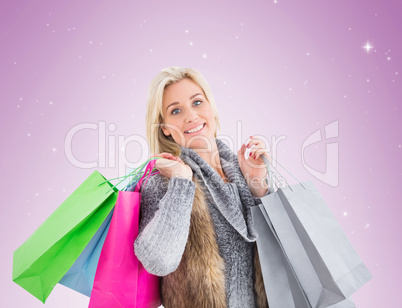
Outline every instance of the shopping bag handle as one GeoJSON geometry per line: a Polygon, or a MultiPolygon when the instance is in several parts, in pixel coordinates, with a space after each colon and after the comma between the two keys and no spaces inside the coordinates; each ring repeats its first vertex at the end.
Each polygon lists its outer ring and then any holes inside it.
{"type": "Polygon", "coordinates": [[[146,180],[144,186],[145,186],[148,180],[151,175],[154,175],[159,173],[159,171],[156,171],[152,172],[154,168],[156,161],[156,159],[152,159],[147,165],[145,170],[142,176],[139,181],[138,181],[134,191],[136,192],[140,192],[140,189],[143,182],[146,176],[146,180]]]}
{"type": "MultiPolygon", "coordinates": [[[[293,191],[291,187],[284,176],[279,172],[277,168],[274,167],[272,163],[265,155],[261,155],[262,158],[264,162],[267,167],[268,171],[268,175],[270,176],[270,173],[274,176],[277,181],[279,182],[279,180],[275,173],[273,173],[270,169],[271,166],[284,180],[289,188],[293,191]]],[[[306,189],[300,181],[289,171],[281,164],[271,156],[270,156],[272,160],[273,160],[286,171],[305,189],[306,189]]],[[[273,181],[273,182],[277,189],[280,188],[277,186],[275,181],[273,181]]]]}

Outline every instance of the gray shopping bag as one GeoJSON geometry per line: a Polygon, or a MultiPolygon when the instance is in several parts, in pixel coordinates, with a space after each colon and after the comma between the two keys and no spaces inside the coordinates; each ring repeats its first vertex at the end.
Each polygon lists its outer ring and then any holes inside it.
{"type": "MultiPolygon", "coordinates": [[[[359,257],[317,190],[312,182],[305,183],[289,186],[285,188],[280,188],[275,192],[261,198],[262,203],[260,207],[262,215],[266,221],[283,254],[283,258],[288,264],[308,303],[309,307],[319,308],[326,307],[339,303],[337,307],[346,307],[346,299],[363,285],[371,279],[371,275],[359,257]]],[[[292,291],[292,297],[295,298],[295,284],[289,279],[289,285],[292,291]]]]}
{"type": "MultiPolygon", "coordinates": [[[[273,229],[271,222],[262,205],[251,208],[253,218],[254,226],[258,234],[257,246],[264,284],[266,291],[268,302],[270,308],[312,308],[307,299],[299,282],[285,255],[278,239],[273,229]]],[[[356,308],[353,302],[350,298],[329,307],[331,308],[356,308]]]]}

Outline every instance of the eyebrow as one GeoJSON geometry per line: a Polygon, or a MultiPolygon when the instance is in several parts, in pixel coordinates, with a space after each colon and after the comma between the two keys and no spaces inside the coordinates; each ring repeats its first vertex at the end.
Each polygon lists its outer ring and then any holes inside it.
{"type": "MultiPolygon", "coordinates": [[[[197,96],[199,95],[203,95],[201,93],[197,93],[193,95],[188,99],[191,100],[197,96]]],[[[166,110],[168,110],[168,108],[174,105],[176,105],[180,103],[178,102],[175,102],[171,103],[171,104],[167,106],[166,110]]]]}

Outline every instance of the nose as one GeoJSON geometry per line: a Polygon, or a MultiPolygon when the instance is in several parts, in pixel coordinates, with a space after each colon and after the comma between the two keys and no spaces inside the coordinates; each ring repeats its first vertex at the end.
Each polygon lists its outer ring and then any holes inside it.
{"type": "Polygon", "coordinates": [[[186,112],[185,122],[186,121],[188,123],[194,122],[198,119],[198,115],[196,111],[197,110],[195,110],[191,108],[186,112]]]}

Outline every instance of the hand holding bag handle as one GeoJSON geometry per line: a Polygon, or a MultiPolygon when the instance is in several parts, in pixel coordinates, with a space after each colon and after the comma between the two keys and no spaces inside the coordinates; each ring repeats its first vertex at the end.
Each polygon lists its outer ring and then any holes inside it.
{"type": "Polygon", "coordinates": [[[89,307],[108,307],[106,308],[123,307],[131,308],[138,307],[158,307],[161,303],[159,289],[159,277],[152,275],[147,272],[134,254],[134,241],[138,234],[139,219],[141,195],[139,190],[145,177],[148,179],[153,174],[152,170],[156,161],[149,162],[143,175],[137,184],[135,191],[120,191],[113,215],[110,227],[101,254],[96,273],[94,285],[91,296],[89,307]]]}

